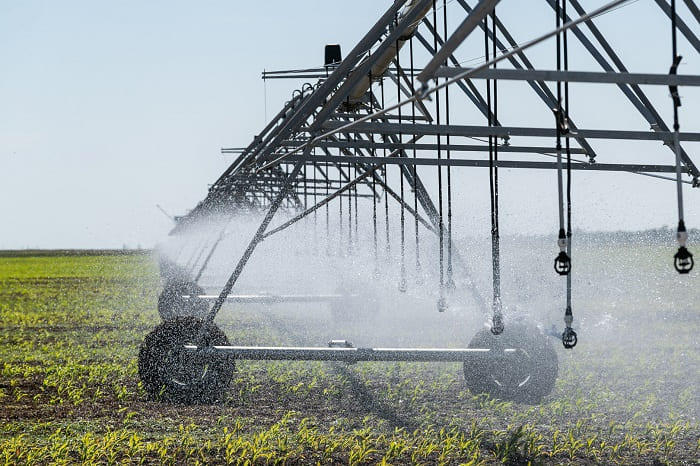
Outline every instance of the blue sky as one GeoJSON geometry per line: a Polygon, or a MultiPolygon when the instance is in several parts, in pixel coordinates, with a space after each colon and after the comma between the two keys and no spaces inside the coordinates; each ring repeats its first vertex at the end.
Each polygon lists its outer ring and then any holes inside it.
{"type": "MultiPolygon", "coordinates": [[[[0,248],[49,247],[111,247],[152,245],[168,232],[171,222],[154,207],[159,204],[173,214],[182,214],[205,195],[207,187],[228,164],[218,151],[221,146],[244,145],[265,124],[262,69],[320,65],[326,41],[351,43],[361,36],[380,6],[370,1],[354,2],[361,7],[353,14],[339,11],[340,2],[275,2],[262,9],[257,2],[89,1],[7,1],[0,3],[0,56],[4,70],[0,77],[0,164],[0,188],[3,200],[0,214],[6,221],[0,248]]],[[[268,106],[276,108],[293,89],[289,88],[268,106]]]]}
{"type": "MultiPolygon", "coordinates": [[[[4,225],[0,248],[80,248],[153,246],[165,236],[172,224],[155,206],[159,204],[172,214],[181,214],[195,205],[231,160],[218,154],[221,147],[246,145],[265,123],[265,109],[271,116],[301,83],[275,80],[264,84],[259,75],[263,69],[286,69],[321,65],[324,43],[341,43],[344,53],[353,47],[390,3],[385,0],[271,2],[189,1],[7,1],[0,2],[0,109],[0,213],[4,225]]],[[[639,189],[639,177],[614,178],[608,175],[590,179],[585,188],[602,195],[582,211],[583,228],[599,229],[611,224],[605,219],[621,219],[620,228],[642,228],[675,224],[673,186],[644,180],[639,189]],[[647,196],[648,205],[629,209],[621,204],[621,195],[634,203],[647,196]]],[[[670,55],[666,22],[647,0],[626,8],[634,14],[609,14],[615,37],[623,41],[636,34],[627,55],[633,71],[666,72],[670,55]],[[647,29],[657,29],[659,39],[647,29]]],[[[683,130],[700,132],[700,97],[694,89],[686,91],[682,117],[683,130]]],[[[527,9],[512,16],[511,21],[519,21],[521,37],[528,40],[546,29],[536,10],[527,9]]],[[[682,72],[700,74],[698,55],[682,40],[681,45],[686,59],[682,72]]],[[[700,223],[696,190],[686,190],[689,227],[700,223]]],[[[515,215],[512,225],[525,232],[542,230],[536,220],[515,215]]],[[[522,195],[513,190],[514,210],[522,195]]],[[[666,100],[664,112],[669,113],[670,99],[666,100]]],[[[698,33],[700,27],[685,15],[698,33]]],[[[503,0],[504,7],[515,0],[503,0]]]]}

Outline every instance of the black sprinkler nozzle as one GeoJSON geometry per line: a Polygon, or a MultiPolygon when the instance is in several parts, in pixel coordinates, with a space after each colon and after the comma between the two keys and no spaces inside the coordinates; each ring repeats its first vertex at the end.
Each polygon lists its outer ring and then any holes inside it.
{"type": "Polygon", "coordinates": [[[569,257],[565,251],[561,251],[554,261],[554,269],[556,273],[562,276],[568,275],[570,271],[571,267],[571,261],[569,257]]]}
{"type": "Polygon", "coordinates": [[[504,330],[504,326],[503,317],[500,313],[493,315],[491,331],[493,335],[498,335],[502,334],[504,330]]]}
{"type": "Polygon", "coordinates": [[[571,327],[567,327],[562,334],[562,342],[565,349],[570,349],[576,346],[577,342],[577,335],[575,331],[571,327]]]}
{"type": "Polygon", "coordinates": [[[674,256],[674,266],[677,272],[681,274],[688,274],[692,270],[694,266],[694,261],[693,256],[684,246],[680,246],[678,250],[674,256]]]}

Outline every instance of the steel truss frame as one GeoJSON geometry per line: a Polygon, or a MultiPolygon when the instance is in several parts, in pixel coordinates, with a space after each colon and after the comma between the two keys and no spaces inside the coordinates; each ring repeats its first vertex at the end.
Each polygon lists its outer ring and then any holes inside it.
{"type": "MultiPolygon", "coordinates": [[[[221,149],[237,158],[210,188],[206,198],[178,223],[172,234],[181,234],[204,217],[254,209],[265,215],[219,295],[202,297],[214,302],[206,318],[212,322],[225,302],[237,300],[231,292],[258,243],[338,199],[346,198],[349,209],[358,197],[394,199],[405,213],[440,238],[440,249],[449,248],[458,267],[465,262],[451,248],[451,225],[440,198],[436,204],[414,167],[435,165],[439,170],[466,167],[496,167],[534,169],[561,169],[561,164],[536,157],[557,155],[557,147],[541,144],[541,139],[555,140],[557,128],[510,126],[494,117],[489,100],[475,82],[510,80],[525,82],[548,110],[558,107],[557,95],[548,82],[615,84],[634,110],[649,123],[649,131],[579,128],[574,121],[576,113],[568,114],[568,131],[560,135],[571,142],[572,170],[629,172],[656,177],[677,173],[675,164],[618,163],[595,151],[593,140],[659,141],[674,151],[674,137],[678,136],[684,183],[700,186],[700,171],[682,143],[700,141],[700,132],[673,132],[641,85],[672,86],[700,86],[700,75],[630,73],[616,51],[578,0],[567,0],[577,16],[565,16],[555,0],[543,0],[564,24],[579,20],[568,32],[601,68],[600,72],[538,69],[504,23],[496,17],[492,23],[483,21],[499,0],[458,1],[450,4],[450,14],[467,18],[451,35],[438,18],[438,9],[447,7],[439,0],[395,0],[341,63],[310,69],[264,72],[263,79],[318,79],[316,83],[302,86],[245,149],[221,149]],[[501,54],[506,55],[510,67],[462,68],[454,50],[470,34],[486,34],[501,54]],[[450,122],[449,100],[467,99],[490,124],[456,124],[450,122]],[[418,98],[422,91],[417,78],[424,84],[461,76],[452,85],[428,99],[418,98]],[[496,161],[463,155],[489,152],[489,145],[477,138],[493,138],[502,157],[496,161]],[[400,195],[384,175],[387,165],[398,165],[402,175],[400,195]],[[293,218],[271,229],[272,221],[280,207],[297,213],[293,218]],[[411,105],[386,107],[387,93],[411,105]],[[414,207],[403,198],[403,182],[415,197],[414,207]],[[423,60],[428,56],[431,63],[416,67],[416,56],[423,60]],[[524,138],[537,138],[537,143],[521,144],[524,138]]],[[[465,350],[425,350],[376,351],[369,349],[218,347],[208,353],[227,353],[235,358],[268,359],[373,360],[465,360],[465,350]]],[[[699,54],[700,40],[679,16],[679,31],[699,54]]],[[[667,0],[655,0],[661,14],[672,14],[667,0]]],[[[488,309],[490,305],[472,289],[478,302],[488,309]]],[[[694,20],[700,19],[692,2],[688,2],[694,20]]],[[[266,298],[240,297],[245,303],[266,298]]]]}

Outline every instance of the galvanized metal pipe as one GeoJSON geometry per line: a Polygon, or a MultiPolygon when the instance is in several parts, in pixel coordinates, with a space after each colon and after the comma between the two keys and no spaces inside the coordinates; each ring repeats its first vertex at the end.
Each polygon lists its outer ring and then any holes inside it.
{"type": "MultiPolygon", "coordinates": [[[[243,294],[231,295],[225,296],[225,301],[231,303],[261,304],[294,303],[329,302],[339,302],[358,297],[355,295],[341,295],[337,294],[315,295],[279,295],[257,294],[243,294]]],[[[194,298],[209,301],[215,301],[220,297],[217,295],[199,295],[197,296],[183,295],[183,299],[192,299],[194,298]]]]}
{"type": "MultiPolygon", "coordinates": [[[[700,86],[700,75],[680,75],[616,72],[561,71],[551,70],[541,70],[494,68],[480,70],[470,75],[470,79],[491,79],[525,81],[529,80],[559,82],[599,83],[622,84],[657,85],[669,86],[667,85],[700,86]]],[[[442,66],[436,72],[435,77],[452,77],[474,69],[467,68],[442,66]]]]}
{"type": "Polygon", "coordinates": [[[468,362],[479,358],[499,356],[512,357],[517,357],[519,351],[515,348],[507,348],[499,351],[483,348],[448,349],[444,348],[364,348],[310,347],[275,347],[217,346],[202,348],[192,345],[185,345],[186,349],[203,358],[214,357],[224,357],[236,359],[273,361],[280,360],[329,361],[339,361],[351,363],[367,361],[438,362],[468,362]]]}
{"type": "MultiPolygon", "coordinates": [[[[294,162],[305,160],[311,162],[358,163],[392,165],[404,165],[409,166],[416,165],[464,167],[489,167],[489,161],[477,159],[459,159],[455,158],[438,160],[431,158],[391,158],[364,156],[315,156],[308,158],[301,156],[294,156],[287,160],[294,162]]],[[[675,173],[675,165],[641,164],[591,163],[580,162],[572,164],[572,170],[605,171],[650,172],[669,173],[675,173]]],[[[556,162],[517,160],[503,160],[494,161],[495,166],[506,168],[551,169],[557,169],[556,162]]]]}
{"type": "MultiPolygon", "coordinates": [[[[354,124],[353,131],[362,132],[376,132],[389,134],[410,133],[421,135],[444,135],[449,134],[453,136],[475,137],[496,136],[504,137],[508,136],[543,137],[547,138],[555,137],[555,128],[516,127],[496,126],[491,127],[474,125],[433,125],[386,123],[362,123],[354,124]]],[[[667,131],[604,130],[594,129],[578,129],[574,132],[569,133],[564,137],[575,138],[582,137],[590,139],[625,139],[629,140],[662,141],[670,145],[673,143],[673,132],[667,131]]],[[[700,142],[700,132],[682,132],[678,134],[682,141],[695,142],[700,142]]],[[[345,122],[328,121],[321,126],[326,130],[335,130],[344,126],[345,122]]]]}

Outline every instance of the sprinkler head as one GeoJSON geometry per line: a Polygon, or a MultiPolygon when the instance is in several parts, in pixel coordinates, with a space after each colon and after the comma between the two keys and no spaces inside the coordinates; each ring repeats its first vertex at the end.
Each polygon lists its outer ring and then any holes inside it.
{"type": "Polygon", "coordinates": [[[400,292],[405,293],[407,290],[407,281],[405,277],[402,277],[399,281],[398,285],[398,289],[400,292]]]}
{"type": "Polygon", "coordinates": [[[674,256],[674,266],[677,272],[681,274],[687,274],[693,269],[694,263],[693,255],[682,245],[674,256]]]}
{"type": "Polygon", "coordinates": [[[495,335],[499,335],[503,333],[504,329],[504,326],[503,317],[500,313],[496,313],[492,318],[492,322],[491,333],[495,335]]]}
{"type": "Polygon", "coordinates": [[[569,274],[571,267],[571,262],[569,257],[565,251],[561,251],[554,261],[554,268],[557,274],[564,276],[569,274]]]}
{"type": "Polygon", "coordinates": [[[417,263],[416,272],[416,276],[415,281],[417,285],[422,285],[426,282],[425,281],[423,274],[422,268],[419,263],[418,265],[417,263]]]}
{"type": "Polygon", "coordinates": [[[577,342],[577,335],[575,331],[570,327],[566,327],[562,335],[562,342],[565,349],[570,349],[576,346],[577,342]]]}

